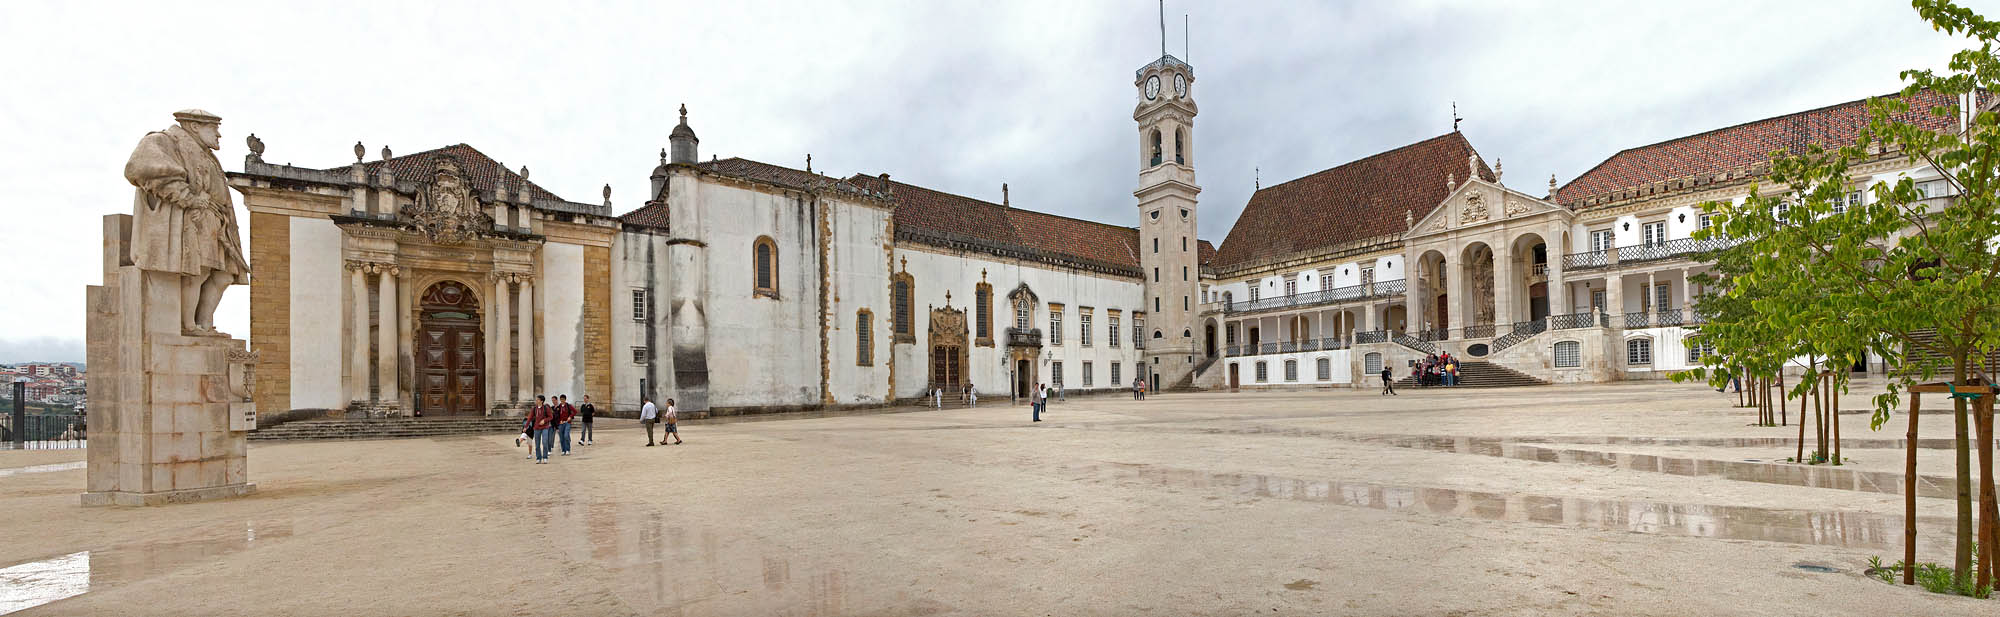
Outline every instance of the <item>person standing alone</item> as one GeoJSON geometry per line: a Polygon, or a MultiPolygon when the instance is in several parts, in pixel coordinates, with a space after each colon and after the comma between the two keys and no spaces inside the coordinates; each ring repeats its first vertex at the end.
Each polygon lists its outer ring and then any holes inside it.
{"type": "Polygon", "coordinates": [[[1392,381],[1392,370],[1388,366],[1384,365],[1380,372],[1380,377],[1382,381],[1383,385],[1382,395],[1397,395],[1393,388],[1392,381]]]}
{"type": "Polygon", "coordinates": [[[664,414],[664,420],[665,428],[661,438],[661,442],[664,446],[666,436],[671,435],[675,438],[674,444],[679,445],[683,442],[677,431],[677,407],[674,399],[669,398],[667,402],[667,408],[664,414]]]}
{"type": "Polygon", "coordinates": [[[594,406],[589,395],[585,395],[583,404],[580,408],[582,431],[579,437],[579,445],[594,445],[593,423],[595,410],[594,406]]]}

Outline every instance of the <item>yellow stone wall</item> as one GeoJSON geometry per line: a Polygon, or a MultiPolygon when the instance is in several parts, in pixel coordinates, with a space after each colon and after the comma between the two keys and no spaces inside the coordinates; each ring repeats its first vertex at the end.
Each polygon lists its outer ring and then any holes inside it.
{"type": "Polygon", "coordinates": [[[250,347],[259,351],[255,402],[260,413],[267,414],[291,409],[289,380],[290,372],[290,217],[282,214],[251,212],[249,219],[249,258],[253,283],[250,287],[250,347]]]}
{"type": "Polygon", "coordinates": [[[614,395],[611,328],[612,310],[610,247],[593,245],[584,247],[584,297],[581,350],[584,355],[584,389],[600,402],[599,407],[608,410],[614,395]]]}

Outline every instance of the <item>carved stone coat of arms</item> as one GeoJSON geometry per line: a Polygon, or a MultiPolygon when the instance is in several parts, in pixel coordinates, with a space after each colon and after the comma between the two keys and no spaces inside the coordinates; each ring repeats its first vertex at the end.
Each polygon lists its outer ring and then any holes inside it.
{"type": "Polygon", "coordinates": [[[475,236],[482,230],[491,229],[491,217],[479,204],[461,165],[455,157],[440,156],[435,159],[433,177],[428,186],[418,192],[415,201],[404,210],[417,228],[435,243],[446,245],[457,244],[475,236]]]}

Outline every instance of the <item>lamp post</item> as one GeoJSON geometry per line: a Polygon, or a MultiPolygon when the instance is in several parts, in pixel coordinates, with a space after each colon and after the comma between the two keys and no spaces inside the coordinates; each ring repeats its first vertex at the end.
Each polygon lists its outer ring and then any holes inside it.
{"type": "Polygon", "coordinates": [[[12,417],[12,433],[13,449],[22,450],[25,446],[25,388],[29,379],[25,377],[16,377],[12,385],[13,404],[12,417]]]}

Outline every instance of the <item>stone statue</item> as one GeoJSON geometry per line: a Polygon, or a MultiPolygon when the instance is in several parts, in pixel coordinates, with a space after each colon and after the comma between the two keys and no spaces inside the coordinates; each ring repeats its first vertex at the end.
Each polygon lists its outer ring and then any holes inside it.
{"type": "Polygon", "coordinates": [[[183,334],[205,336],[227,336],[214,329],[214,312],[228,286],[247,283],[249,268],[243,256],[232,202],[224,173],[213,152],[220,147],[219,117],[196,108],[173,113],[177,125],[145,135],[132,153],[124,169],[125,178],[136,187],[131,247],[133,264],[141,269],[181,274],[182,287],[180,321],[183,334]]]}

